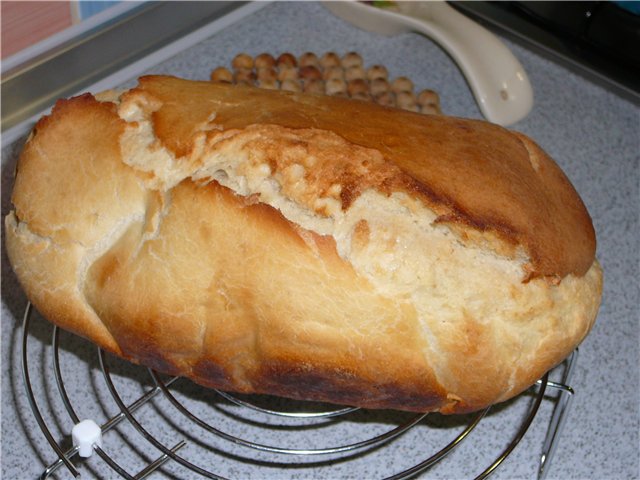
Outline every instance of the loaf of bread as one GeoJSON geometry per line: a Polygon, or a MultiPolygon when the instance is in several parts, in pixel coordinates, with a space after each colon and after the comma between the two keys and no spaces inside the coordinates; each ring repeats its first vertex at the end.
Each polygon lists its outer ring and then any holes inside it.
{"type": "Polygon", "coordinates": [[[462,413],[503,401],[523,391],[575,349],[592,327],[601,299],[602,273],[595,256],[595,234],[585,206],[561,169],[528,137],[485,122],[401,111],[362,101],[193,81],[163,76],[146,76],[132,90],[62,100],[34,128],[19,159],[12,200],[15,208],[6,218],[6,246],[12,266],[29,299],[47,319],[114,354],[165,373],[187,377],[203,385],[229,391],[266,394],[374,408],[462,413]]]}

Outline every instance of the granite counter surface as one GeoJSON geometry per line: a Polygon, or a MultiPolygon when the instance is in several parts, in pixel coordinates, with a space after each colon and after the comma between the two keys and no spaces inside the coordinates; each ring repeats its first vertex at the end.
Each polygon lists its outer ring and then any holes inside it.
{"type": "MultiPolygon", "coordinates": [[[[570,414],[548,477],[562,479],[632,479],[639,478],[640,384],[639,334],[640,196],[640,108],[522,47],[506,41],[528,72],[536,96],[532,113],[512,127],[534,138],[562,167],[582,197],[593,218],[598,238],[598,257],[605,271],[604,299],[596,326],[581,348],[572,384],[575,392],[570,414]]],[[[148,73],[170,74],[193,79],[207,79],[212,68],[229,64],[235,54],[326,52],[359,51],[367,65],[386,64],[391,76],[408,76],[419,89],[430,88],[439,92],[443,111],[450,115],[481,118],[466,82],[452,60],[431,40],[411,33],[388,38],[360,31],[331,15],[318,3],[272,3],[159,65],[149,66],[148,73]]],[[[179,452],[194,461],[202,461],[221,476],[229,478],[373,478],[385,476],[428,456],[436,443],[449,441],[469,418],[453,419],[435,416],[403,438],[394,448],[357,456],[353,462],[318,460],[304,468],[292,465],[290,457],[278,457],[278,465],[267,464],[263,452],[222,447],[173,412],[166,398],[160,396],[137,413],[137,418],[170,446],[185,436],[188,444],[179,452]]],[[[39,429],[27,403],[20,370],[21,320],[26,301],[9,267],[3,247],[2,254],[2,477],[8,479],[35,478],[56,458],[39,429]]],[[[512,437],[514,425],[521,421],[531,398],[526,395],[493,410],[470,437],[468,446],[462,447],[420,478],[466,478],[476,476],[512,437]]],[[[104,384],[94,348],[64,332],[60,335],[61,361],[68,392],[81,417],[105,420],[118,411],[104,384]]],[[[51,370],[50,327],[34,317],[29,340],[29,358],[34,392],[55,438],[69,447],[68,434],[72,424],[57,393],[51,370]]],[[[322,445],[352,441],[396,427],[406,416],[385,412],[362,412],[345,422],[326,421],[296,441],[297,446],[322,445]]],[[[538,459],[553,403],[548,397],[521,444],[496,472],[494,478],[535,479],[538,459]]],[[[235,407],[181,380],[176,383],[175,395],[195,412],[208,418],[215,413],[216,425],[244,436],[257,427],[255,421],[242,421],[235,407]]],[[[125,422],[105,435],[106,449],[134,474],[158,454],[125,422]]],[[[146,371],[108,360],[125,402],[131,401],[152,383],[146,371]]],[[[2,216],[8,213],[12,171],[22,140],[2,147],[2,216]]],[[[79,463],[83,478],[120,478],[95,457],[79,463]]],[[[265,420],[276,424],[274,429],[261,429],[259,441],[267,443],[297,438],[291,427],[274,420],[265,420]]],[[[196,478],[195,474],[173,463],[150,478],[196,478]]],[[[62,468],[57,478],[72,478],[62,468]]]]}

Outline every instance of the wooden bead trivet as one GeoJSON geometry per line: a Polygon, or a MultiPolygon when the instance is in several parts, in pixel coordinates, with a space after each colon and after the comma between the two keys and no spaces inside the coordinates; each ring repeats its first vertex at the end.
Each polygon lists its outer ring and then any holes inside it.
{"type": "Polygon", "coordinates": [[[231,61],[231,68],[219,67],[212,71],[210,77],[211,81],[256,86],[261,88],[314,93],[373,101],[379,104],[427,114],[441,114],[438,94],[432,90],[426,89],[415,95],[413,82],[405,77],[397,77],[390,82],[387,69],[381,65],[375,65],[365,68],[361,56],[355,52],[350,52],[341,57],[334,52],[328,52],[319,57],[310,51],[297,58],[289,53],[284,53],[276,58],[269,53],[262,53],[254,58],[246,53],[240,53],[231,61]]]}

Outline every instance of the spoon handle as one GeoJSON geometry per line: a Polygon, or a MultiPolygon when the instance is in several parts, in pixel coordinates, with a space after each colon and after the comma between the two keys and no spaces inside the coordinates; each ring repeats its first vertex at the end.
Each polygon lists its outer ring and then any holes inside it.
{"type": "Polygon", "coordinates": [[[411,23],[412,29],[433,39],[455,60],[467,80],[483,114],[489,121],[503,125],[510,125],[524,118],[533,107],[533,92],[527,75],[521,64],[507,47],[492,33],[443,2],[398,2],[401,14],[411,23]]]}
{"type": "Polygon", "coordinates": [[[456,62],[466,79],[483,115],[489,121],[505,126],[511,125],[524,118],[530,111],[533,105],[533,92],[525,70],[509,49],[494,34],[457,11],[443,1],[409,2],[389,2],[390,6],[377,8],[358,1],[328,1],[322,3],[332,12],[361,29],[389,36],[407,32],[417,32],[429,37],[441,46],[456,62]]]}

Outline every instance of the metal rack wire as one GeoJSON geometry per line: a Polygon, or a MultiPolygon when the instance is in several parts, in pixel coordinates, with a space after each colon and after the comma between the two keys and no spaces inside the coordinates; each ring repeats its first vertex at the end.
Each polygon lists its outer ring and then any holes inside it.
{"type": "MultiPolygon", "coordinates": [[[[165,378],[149,369],[150,388],[133,400],[126,401],[113,378],[109,356],[99,348],[97,353],[104,383],[119,411],[99,426],[104,441],[92,445],[93,450],[109,468],[121,478],[137,480],[147,478],[168,462],[174,462],[189,474],[189,478],[198,477],[225,480],[223,473],[212,471],[213,466],[195,463],[180,451],[191,441],[187,437],[171,442],[162,441],[136,415],[139,410],[156,399],[163,399],[170,409],[172,418],[179,418],[189,423],[189,430],[196,430],[222,444],[266,456],[256,464],[286,468],[312,460],[308,465],[331,469],[334,462],[350,462],[353,458],[380,449],[393,449],[396,441],[419,425],[423,426],[428,414],[409,415],[385,430],[363,439],[314,448],[296,448],[284,445],[255,441],[223,430],[220,412],[203,414],[191,411],[173,390],[179,377],[165,378]],[[119,425],[126,422],[149,444],[153,459],[133,474],[108,452],[108,434],[119,425]],[[283,457],[292,458],[292,463],[282,461],[283,457]]],[[[561,382],[550,381],[548,373],[528,392],[533,395],[531,403],[513,438],[475,478],[482,479],[491,475],[513,451],[523,438],[537,414],[548,389],[559,391],[542,449],[538,474],[538,480],[545,478],[559,441],[574,391],[569,385],[577,357],[577,349],[565,362],[561,382]]],[[[71,476],[78,478],[81,474],[76,462],[80,448],[77,444],[67,449],[55,437],[44,418],[33,391],[30,374],[28,344],[33,308],[28,303],[23,317],[22,346],[23,378],[29,404],[42,433],[56,454],[58,459],[46,467],[39,478],[46,479],[65,466],[71,476]]],[[[261,406],[252,396],[246,399],[215,390],[219,398],[243,412],[253,413],[267,419],[274,418],[294,422],[295,428],[314,428],[318,422],[341,422],[362,411],[358,408],[327,406],[290,411],[261,406]]],[[[468,417],[468,421],[454,437],[438,445],[431,454],[407,468],[387,476],[385,480],[398,480],[411,478],[425,472],[440,462],[462,443],[481,422],[491,408],[488,408],[468,417]]],[[[81,419],[67,391],[60,359],[60,329],[52,326],[51,353],[55,388],[66,411],[74,425],[80,424],[81,419]]],[[[250,457],[229,453],[228,460],[241,462],[250,457]]],[[[270,427],[270,421],[261,420],[266,428],[270,427]]]]}

